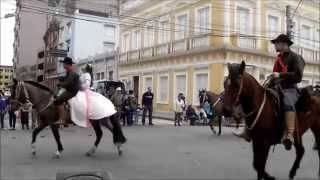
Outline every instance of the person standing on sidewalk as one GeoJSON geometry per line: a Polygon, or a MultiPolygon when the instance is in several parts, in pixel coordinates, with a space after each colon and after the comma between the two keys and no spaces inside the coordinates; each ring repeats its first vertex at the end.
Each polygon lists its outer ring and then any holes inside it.
{"type": "Polygon", "coordinates": [[[174,125],[175,127],[178,123],[178,126],[181,126],[181,124],[180,124],[183,118],[183,112],[185,108],[185,101],[183,99],[183,94],[181,93],[179,93],[178,98],[176,101],[174,108],[175,116],[174,118],[175,122],[174,120],[174,125]]]}
{"type": "Polygon", "coordinates": [[[14,111],[12,110],[11,103],[11,99],[9,96],[8,102],[8,106],[9,122],[10,128],[11,130],[15,130],[16,119],[16,115],[14,111]]]}
{"type": "Polygon", "coordinates": [[[24,130],[26,126],[27,131],[28,129],[29,131],[29,112],[22,109],[20,112],[20,117],[22,128],[22,130],[24,130]]]}
{"type": "Polygon", "coordinates": [[[147,92],[144,93],[142,97],[142,103],[143,113],[142,120],[142,124],[145,125],[145,117],[148,110],[149,120],[149,125],[153,125],[152,120],[153,103],[153,100],[154,96],[152,92],[151,87],[148,87],[148,88],[147,92]]]}
{"type": "Polygon", "coordinates": [[[0,91],[0,117],[1,125],[1,129],[4,129],[4,117],[6,113],[7,109],[7,100],[4,95],[2,91],[0,91]]]}

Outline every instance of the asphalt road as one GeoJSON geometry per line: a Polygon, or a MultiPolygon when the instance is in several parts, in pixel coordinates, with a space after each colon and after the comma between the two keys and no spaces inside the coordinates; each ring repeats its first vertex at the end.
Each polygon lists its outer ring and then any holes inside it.
{"type": "MultiPolygon", "coordinates": [[[[1,180],[56,180],[56,173],[95,171],[107,172],[113,179],[227,179],[256,179],[256,174],[252,167],[252,154],[251,145],[232,136],[232,128],[223,128],[224,134],[220,137],[216,136],[211,133],[208,127],[193,127],[187,126],[175,127],[169,121],[156,120],[154,127],[144,126],[125,127],[124,132],[128,139],[128,143],[124,147],[123,157],[119,157],[112,143],[111,135],[105,128],[103,138],[95,156],[91,157],[85,156],[85,152],[90,148],[94,141],[93,130],[74,127],[61,129],[61,137],[65,150],[62,155],[61,159],[52,159],[53,154],[56,150],[56,145],[50,130],[46,129],[38,135],[37,148],[37,156],[32,159],[30,146],[31,138],[31,131],[18,130],[14,131],[1,130],[1,180]]],[[[273,175],[280,179],[287,179],[287,175],[295,156],[294,151],[286,152],[282,146],[277,145],[274,152],[270,151],[270,159],[266,169],[273,175]]],[[[304,136],[306,152],[297,176],[300,179],[317,179],[318,159],[316,152],[312,150],[313,138],[310,132],[304,136]]]]}

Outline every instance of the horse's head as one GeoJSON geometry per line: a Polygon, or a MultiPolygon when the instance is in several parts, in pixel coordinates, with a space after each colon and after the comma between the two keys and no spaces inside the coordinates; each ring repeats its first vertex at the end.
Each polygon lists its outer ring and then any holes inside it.
{"type": "Polygon", "coordinates": [[[198,93],[200,105],[202,105],[207,99],[207,93],[206,89],[203,89],[199,90],[199,95],[198,93]]]}
{"type": "Polygon", "coordinates": [[[240,104],[239,99],[241,94],[243,90],[243,77],[245,70],[246,63],[243,60],[241,64],[228,64],[228,69],[229,73],[224,83],[224,88],[225,90],[223,100],[223,112],[225,116],[231,116],[235,107],[239,105],[240,104]]]}
{"type": "Polygon", "coordinates": [[[11,87],[11,96],[10,100],[11,110],[14,111],[15,111],[21,108],[21,107],[25,108],[30,105],[29,96],[27,90],[23,81],[17,81],[15,78],[11,87]]]}

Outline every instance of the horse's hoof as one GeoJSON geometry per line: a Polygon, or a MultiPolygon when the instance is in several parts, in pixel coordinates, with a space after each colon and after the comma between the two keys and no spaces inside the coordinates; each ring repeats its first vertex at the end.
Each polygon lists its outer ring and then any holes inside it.
{"type": "Polygon", "coordinates": [[[87,151],[85,155],[88,157],[91,157],[92,155],[92,154],[88,152],[87,151]]]}
{"type": "Polygon", "coordinates": [[[32,156],[36,156],[36,151],[32,151],[32,156]]]}
{"type": "Polygon", "coordinates": [[[119,150],[118,153],[119,156],[122,156],[123,152],[122,150],[119,150]]]}

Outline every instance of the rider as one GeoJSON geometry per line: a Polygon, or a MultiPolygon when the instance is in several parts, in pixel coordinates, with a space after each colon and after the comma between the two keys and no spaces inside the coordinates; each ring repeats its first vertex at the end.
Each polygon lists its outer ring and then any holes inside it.
{"type": "Polygon", "coordinates": [[[58,87],[62,88],[65,90],[61,93],[57,95],[59,96],[55,99],[54,103],[58,110],[60,120],[65,123],[65,113],[63,103],[74,97],[80,89],[80,83],[79,76],[75,71],[74,63],[71,57],[65,57],[63,61],[59,61],[64,64],[64,68],[66,71],[66,75],[62,81],[58,83],[58,87]]]}
{"type": "MultiPolygon", "coordinates": [[[[276,39],[271,40],[271,43],[274,44],[276,51],[279,53],[273,68],[273,72],[272,76],[274,79],[278,79],[282,82],[280,83],[283,93],[283,101],[285,116],[285,121],[286,129],[283,137],[282,142],[287,150],[290,150],[294,139],[293,135],[295,128],[296,112],[295,105],[298,99],[297,84],[301,82],[304,68],[305,64],[304,60],[301,56],[290,50],[290,46],[294,43],[290,39],[290,37],[284,34],[280,34],[276,39]]],[[[250,140],[249,134],[247,128],[243,133],[237,136],[247,139],[245,140],[250,140]]]]}

